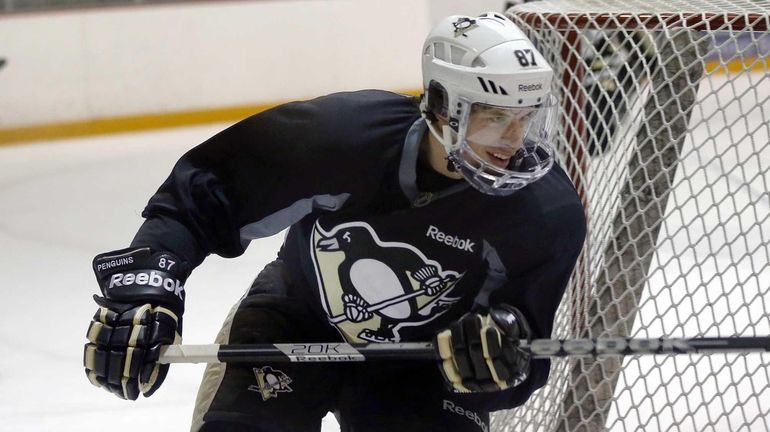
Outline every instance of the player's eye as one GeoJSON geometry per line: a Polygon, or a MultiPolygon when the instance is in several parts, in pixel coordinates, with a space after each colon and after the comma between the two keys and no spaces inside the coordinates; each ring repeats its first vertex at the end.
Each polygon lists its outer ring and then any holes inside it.
{"type": "Polygon", "coordinates": [[[532,110],[530,111],[522,112],[516,116],[517,119],[521,121],[528,121],[532,119],[535,115],[537,111],[532,110]]]}
{"type": "Polygon", "coordinates": [[[501,123],[506,122],[510,120],[510,115],[502,113],[488,112],[490,113],[486,113],[481,117],[486,121],[496,123],[501,123]]]}

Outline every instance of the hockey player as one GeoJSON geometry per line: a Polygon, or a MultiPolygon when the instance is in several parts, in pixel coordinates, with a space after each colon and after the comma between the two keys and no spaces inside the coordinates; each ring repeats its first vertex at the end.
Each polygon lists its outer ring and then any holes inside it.
{"type": "Polygon", "coordinates": [[[241,254],[252,239],[268,236],[290,227],[277,259],[265,267],[226,319],[216,342],[234,344],[293,342],[387,342],[435,340],[440,366],[418,361],[394,361],[385,363],[210,365],[205,372],[196,403],[191,429],[205,431],[318,431],[324,414],[334,410],[343,431],[489,431],[489,412],[521,405],[548,378],[549,362],[531,359],[517,347],[520,339],[550,336],[553,317],[584,241],[585,225],[582,205],[568,177],[553,159],[552,130],[557,104],[549,91],[553,71],[517,27],[497,13],[478,17],[454,16],[443,20],[428,36],[422,53],[425,94],[420,99],[382,91],[339,93],[308,101],[285,104],[239,122],[183,155],[144,210],[145,220],[130,247],[96,256],[93,266],[101,288],[100,307],[89,328],[84,360],[90,382],[128,400],[151,395],[161,384],[169,367],[156,364],[161,345],[180,342],[187,276],[212,252],[230,258],[241,254]]]}

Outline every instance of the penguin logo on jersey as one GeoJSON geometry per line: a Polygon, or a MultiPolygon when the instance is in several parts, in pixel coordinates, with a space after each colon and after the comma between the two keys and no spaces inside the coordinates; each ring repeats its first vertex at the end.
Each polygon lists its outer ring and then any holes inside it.
{"type": "Polygon", "coordinates": [[[260,368],[253,368],[258,384],[249,386],[248,390],[252,391],[256,391],[260,393],[264,402],[271,398],[277,398],[277,393],[294,391],[288,385],[293,381],[286,374],[279,370],[275,370],[268,366],[260,368]]]}
{"type": "Polygon", "coordinates": [[[327,232],[316,222],[311,238],[313,257],[321,295],[329,321],[338,328],[348,342],[400,342],[399,330],[408,327],[421,326],[442,314],[461,297],[452,295],[452,291],[461,277],[460,273],[443,269],[438,262],[430,260],[419,250],[407,243],[381,241],[372,227],[364,222],[352,222],[340,225],[327,232]]]}

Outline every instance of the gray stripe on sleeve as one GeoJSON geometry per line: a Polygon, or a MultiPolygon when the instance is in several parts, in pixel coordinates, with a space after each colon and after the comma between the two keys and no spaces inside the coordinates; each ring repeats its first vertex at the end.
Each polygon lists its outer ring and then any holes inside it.
{"type": "Polygon", "coordinates": [[[416,185],[417,165],[417,161],[420,147],[420,143],[427,129],[427,125],[421,117],[413,123],[408,132],[405,141],[399,168],[399,182],[402,190],[409,200],[412,201],[416,199],[419,192],[416,185]]]}
{"type": "Polygon", "coordinates": [[[305,216],[309,214],[315,209],[334,211],[340,209],[350,196],[349,192],[336,195],[319,195],[299,200],[287,207],[269,215],[259,221],[251,223],[242,227],[240,231],[240,235],[243,242],[247,242],[253,239],[263,238],[276,234],[300,220],[305,216]]]}

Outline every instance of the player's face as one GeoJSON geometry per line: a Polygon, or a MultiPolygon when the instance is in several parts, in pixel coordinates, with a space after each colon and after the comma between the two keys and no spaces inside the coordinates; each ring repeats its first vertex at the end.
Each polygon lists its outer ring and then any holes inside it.
{"type": "Polygon", "coordinates": [[[508,165],[512,156],[522,147],[524,137],[535,110],[514,108],[510,109],[474,104],[469,115],[467,129],[465,136],[469,146],[478,156],[497,168],[505,169],[508,165]]]}

